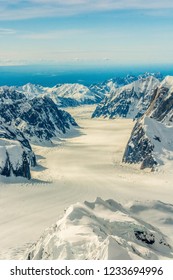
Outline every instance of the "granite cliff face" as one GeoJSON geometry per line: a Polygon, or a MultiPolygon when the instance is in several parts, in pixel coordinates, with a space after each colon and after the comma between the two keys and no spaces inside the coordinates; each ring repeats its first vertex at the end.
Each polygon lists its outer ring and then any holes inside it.
{"type": "Polygon", "coordinates": [[[123,161],[129,163],[140,163],[142,168],[154,168],[159,165],[163,165],[168,160],[173,160],[173,142],[172,138],[173,132],[173,77],[168,76],[164,79],[160,85],[155,91],[153,98],[150,105],[148,109],[142,118],[138,120],[135,125],[129,140],[123,157],[123,161]]]}

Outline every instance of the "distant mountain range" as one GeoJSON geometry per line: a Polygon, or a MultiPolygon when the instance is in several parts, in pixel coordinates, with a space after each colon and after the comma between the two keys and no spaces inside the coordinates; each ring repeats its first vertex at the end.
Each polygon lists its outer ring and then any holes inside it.
{"type": "Polygon", "coordinates": [[[123,157],[123,161],[127,163],[140,163],[142,168],[152,168],[154,169],[159,165],[165,164],[167,160],[173,159],[173,99],[173,77],[167,76],[161,83],[155,91],[148,109],[143,116],[139,119],[135,125],[129,140],[123,157]]]}
{"type": "Polygon", "coordinates": [[[25,94],[29,99],[40,96],[46,96],[51,98],[59,107],[78,106],[88,104],[97,104],[101,102],[104,98],[106,96],[113,94],[118,88],[131,83],[139,79],[145,78],[151,76],[161,79],[164,77],[159,73],[146,73],[139,76],[134,76],[128,75],[122,78],[121,77],[117,77],[98,84],[93,84],[87,87],[81,84],[76,83],[72,84],[58,84],[53,87],[44,87],[40,85],[36,85],[29,83],[25,85],[17,87],[11,87],[12,89],[25,94]]]}
{"type": "Polygon", "coordinates": [[[59,84],[51,88],[45,87],[43,87],[39,85],[34,85],[29,83],[21,87],[14,88],[18,91],[23,93],[29,97],[27,98],[32,98],[40,96],[45,97],[45,96],[50,98],[60,107],[74,106],[78,106],[86,104],[93,104],[97,103],[101,100],[102,96],[97,96],[87,87],[81,84],[59,84]]]}

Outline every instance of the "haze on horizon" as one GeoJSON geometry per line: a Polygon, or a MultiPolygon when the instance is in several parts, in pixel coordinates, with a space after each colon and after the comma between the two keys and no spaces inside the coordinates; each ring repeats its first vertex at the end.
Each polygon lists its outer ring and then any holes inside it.
{"type": "Polygon", "coordinates": [[[24,1],[18,0],[0,0],[0,38],[1,42],[0,49],[0,65],[41,64],[56,64],[63,65],[69,63],[73,65],[110,65],[172,64],[173,26],[173,2],[170,0],[161,1],[137,0],[72,0],[28,0],[24,1]]]}

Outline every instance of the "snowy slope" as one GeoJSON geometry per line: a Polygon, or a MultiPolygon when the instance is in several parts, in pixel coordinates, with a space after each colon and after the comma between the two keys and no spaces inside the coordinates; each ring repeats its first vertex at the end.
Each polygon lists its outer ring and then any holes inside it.
{"type": "Polygon", "coordinates": [[[124,162],[135,163],[141,163],[141,168],[149,167],[151,168],[155,166],[160,165],[166,164],[168,160],[173,160],[173,141],[172,137],[173,133],[173,77],[166,77],[157,90],[151,103],[150,106],[145,114],[136,124],[133,130],[125,151],[123,159],[124,162]]]}
{"type": "Polygon", "coordinates": [[[26,255],[27,259],[78,259],[88,260],[89,259],[97,260],[102,259],[108,260],[115,259],[113,260],[134,259],[158,259],[163,257],[173,258],[173,251],[166,238],[160,231],[146,222],[136,218],[120,204],[113,200],[103,200],[98,197],[94,203],[87,202],[81,203],[77,203],[66,209],[63,217],[54,225],[46,230],[37,243],[30,248],[26,255]]]}
{"type": "MultiPolygon", "coordinates": [[[[148,172],[148,170],[139,170],[136,166],[127,164],[120,164],[125,146],[130,135],[133,124],[132,120],[128,119],[90,119],[94,106],[80,106],[82,107],[68,108],[69,112],[74,116],[80,126],[79,130],[80,134],[71,135],[55,146],[33,146],[35,153],[39,156],[37,160],[38,164],[36,168],[32,169],[32,179],[29,181],[19,179],[15,180],[12,178],[0,178],[0,229],[0,259],[21,259],[27,247],[39,240],[44,230],[54,224],[64,212],[64,209],[79,202],[88,201],[95,201],[96,197],[100,197],[104,200],[112,199],[119,202],[129,212],[131,216],[135,216],[135,220],[139,219],[148,222],[163,233],[167,242],[173,247],[173,229],[172,231],[173,220],[172,216],[173,210],[173,190],[172,186],[173,178],[173,161],[170,161],[170,168],[160,172],[148,172]]],[[[168,257],[171,258],[167,253],[161,257],[159,252],[158,257],[164,259],[168,257]]],[[[135,254],[135,258],[139,257],[135,254]]]]}
{"type": "Polygon", "coordinates": [[[100,117],[100,116],[112,118],[118,117],[135,118],[139,118],[146,111],[149,106],[153,96],[155,89],[159,86],[160,82],[159,80],[152,76],[149,76],[145,78],[140,78],[132,83],[121,87],[112,92],[110,96],[106,96],[104,100],[97,106],[92,116],[93,117],[100,117]]]}

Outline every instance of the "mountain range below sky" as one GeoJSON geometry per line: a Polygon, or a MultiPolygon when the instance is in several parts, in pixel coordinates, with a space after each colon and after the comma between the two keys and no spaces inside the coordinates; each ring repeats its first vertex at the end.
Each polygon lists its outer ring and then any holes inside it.
{"type": "MultiPolygon", "coordinates": [[[[173,42],[173,0],[167,0],[61,0],[0,0],[0,178],[0,260],[168,260],[173,260],[173,107],[173,62],[172,58],[173,42]]],[[[160,268],[155,274],[156,278],[171,279],[166,266],[162,276],[158,273],[164,264],[160,262],[160,268]]],[[[148,264],[135,276],[140,276],[143,270],[154,272],[157,266],[148,264]]],[[[4,279],[2,272],[0,266],[0,279],[4,279]]],[[[7,268],[0,262],[2,269],[7,268]]]]}
{"type": "Polygon", "coordinates": [[[139,75],[118,76],[101,82],[87,85],[81,83],[57,83],[50,87],[31,83],[9,86],[0,86],[0,188],[2,197],[1,218],[3,227],[0,232],[0,238],[5,241],[0,246],[0,259],[67,259],[154,259],[173,259],[172,212],[172,175],[173,143],[172,139],[173,129],[173,76],[165,76],[160,73],[146,72],[139,75]],[[151,218],[148,224],[148,212],[151,218]],[[10,228],[15,229],[12,235],[10,228]]]}
{"type": "Polygon", "coordinates": [[[23,65],[19,66],[0,66],[0,87],[5,85],[10,86],[21,86],[28,83],[37,84],[47,87],[51,87],[57,84],[61,83],[81,83],[87,86],[89,86],[94,83],[102,83],[102,82],[115,77],[124,77],[128,75],[128,74],[137,76],[145,72],[161,72],[164,76],[169,75],[173,75],[173,65],[141,66],[135,66],[131,67],[127,66],[120,66],[110,67],[109,65],[102,67],[95,66],[91,67],[81,67],[74,65],[64,67],[64,66],[56,66],[47,65],[49,66],[41,65],[34,65],[28,66],[23,65]]]}
{"type": "MultiPolygon", "coordinates": [[[[146,73],[138,76],[132,75],[110,79],[104,82],[87,86],[77,83],[58,84],[53,87],[45,87],[31,83],[21,86],[4,86],[0,87],[0,118],[2,130],[1,135],[1,169],[0,174],[7,176],[13,175],[26,177],[30,179],[30,166],[32,166],[34,154],[28,141],[33,144],[41,144],[45,145],[53,143],[52,140],[59,137],[78,126],[70,114],[62,110],[59,110],[60,107],[74,107],[94,104],[98,104],[92,115],[92,119],[101,117],[108,118],[115,118],[120,117],[134,119],[139,119],[144,115],[155,97],[155,92],[163,85],[172,85],[172,77],[168,76],[164,79],[163,75],[159,73],[146,73]],[[23,146],[23,142],[27,143],[28,150],[23,146]],[[16,157],[15,163],[12,157],[16,157]],[[19,141],[14,143],[12,140],[19,141]]],[[[150,141],[142,140],[141,145],[141,149],[139,144],[141,135],[139,129],[135,136],[135,141],[132,137],[134,143],[127,145],[123,161],[133,163],[141,162],[147,158],[147,162],[141,166],[145,167],[153,167],[156,162],[150,154],[151,146],[150,141]],[[139,148],[138,153],[135,151],[139,148]],[[146,145],[142,145],[144,141],[146,145]],[[138,159],[136,154],[139,154],[138,159]]],[[[156,132],[154,137],[159,139],[164,138],[156,135],[161,135],[156,132]]],[[[173,113],[170,107],[168,114],[173,113]]],[[[171,148],[166,148],[166,151],[172,149],[172,145],[171,148]]],[[[164,115],[167,116],[167,110],[164,115]]],[[[151,124],[150,130],[153,129],[151,124]]],[[[164,112],[164,104],[162,109],[164,112]]],[[[140,126],[137,122],[136,126],[140,126]]],[[[34,165],[36,165],[36,159],[34,165]]]]}

